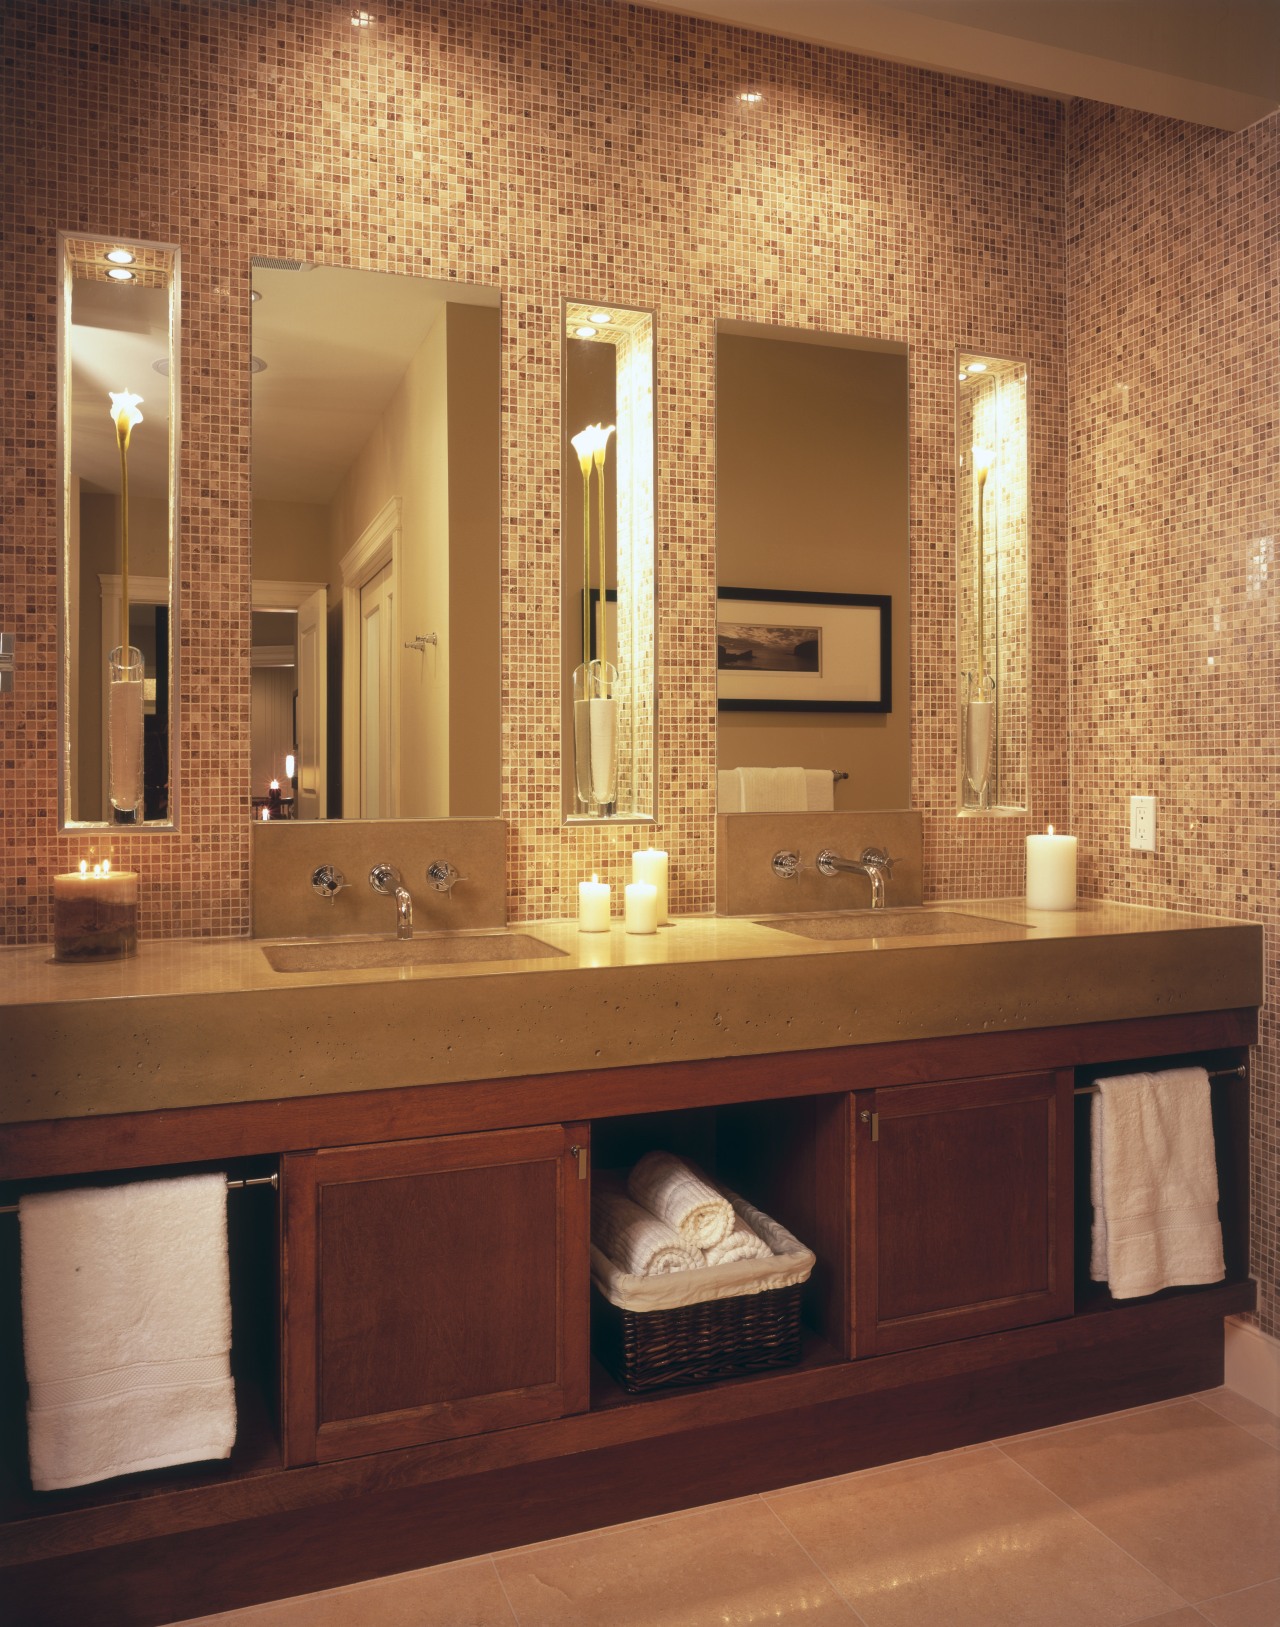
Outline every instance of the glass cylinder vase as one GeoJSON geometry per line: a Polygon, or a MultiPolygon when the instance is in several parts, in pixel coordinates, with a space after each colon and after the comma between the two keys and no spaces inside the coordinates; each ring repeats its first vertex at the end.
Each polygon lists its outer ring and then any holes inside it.
{"type": "Polygon", "coordinates": [[[573,674],[575,781],[577,797],[583,811],[606,816],[614,811],[617,799],[618,703],[614,696],[619,675],[612,664],[595,660],[578,665],[573,674]]]}
{"type": "Polygon", "coordinates": [[[996,728],[995,680],[989,675],[975,685],[971,677],[968,681],[968,691],[963,707],[963,755],[966,802],[972,797],[972,805],[984,809],[990,805],[991,785],[991,767],[996,728]]]}
{"type": "Polygon", "coordinates": [[[115,647],[108,656],[108,785],[112,822],[119,824],[141,823],[144,817],[144,691],[145,663],[141,651],[133,646],[115,647]]]}

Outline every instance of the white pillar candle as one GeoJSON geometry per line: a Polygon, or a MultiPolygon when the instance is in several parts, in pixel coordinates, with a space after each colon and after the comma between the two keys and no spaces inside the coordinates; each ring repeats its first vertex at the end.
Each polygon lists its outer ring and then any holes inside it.
{"type": "Polygon", "coordinates": [[[650,882],[638,881],[627,885],[625,889],[625,931],[630,934],[641,935],[655,933],[657,923],[657,890],[650,882]]]}
{"type": "Polygon", "coordinates": [[[647,882],[656,889],[656,918],[658,926],[669,924],[668,901],[668,855],[664,850],[649,849],[632,852],[632,882],[647,882]]]}
{"type": "Polygon", "coordinates": [[[580,932],[606,932],[610,930],[611,903],[611,890],[609,884],[600,882],[595,874],[590,881],[579,882],[578,928],[580,932]]]}
{"type": "Polygon", "coordinates": [[[1051,910],[1070,910],[1076,906],[1077,840],[1074,836],[1055,834],[1051,824],[1046,835],[1033,834],[1026,837],[1026,902],[1029,908],[1051,910]]]}

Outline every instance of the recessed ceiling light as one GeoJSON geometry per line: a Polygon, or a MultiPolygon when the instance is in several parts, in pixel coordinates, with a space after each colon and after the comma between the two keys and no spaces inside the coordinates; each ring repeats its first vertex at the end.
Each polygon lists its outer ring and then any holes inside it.
{"type": "Polygon", "coordinates": [[[251,356],[250,365],[250,372],[254,374],[263,372],[267,369],[268,365],[265,360],[257,356],[251,356]]]}
{"type": "Polygon", "coordinates": [[[574,336],[583,339],[589,339],[595,337],[598,331],[595,327],[583,324],[574,328],[574,336]]]}
{"type": "Polygon", "coordinates": [[[110,264],[125,266],[133,264],[136,256],[130,251],[123,248],[115,248],[106,253],[105,258],[110,264]]]}
{"type": "Polygon", "coordinates": [[[165,377],[169,375],[170,366],[168,357],[162,357],[156,359],[152,364],[153,370],[165,377]]]}
{"type": "Polygon", "coordinates": [[[135,273],[131,270],[122,267],[112,266],[107,273],[108,278],[120,282],[131,282],[135,280],[135,273]]]}
{"type": "Polygon", "coordinates": [[[988,370],[988,363],[975,361],[968,364],[968,372],[974,374],[982,373],[988,370]]]}
{"type": "Polygon", "coordinates": [[[739,93],[739,100],[743,103],[749,105],[757,105],[763,102],[764,97],[762,92],[754,90],[748,90],[739,93]]]}
{"type": "Polygon", "coordinates": [[[259,302],[262,298],[262,292],[256,288],[251,290],[250,298],[252,303],[259,302]]]}
{"type": "Polygon", "coordinates": [[[968,379],[968,373],[962,370],[958,375],[958,382],[966,382],[968,379]]]}
{"type": "Polygon", "coordinates": [[[596,310],[591,312],[589,318],[590,322],[597,324],[609,324],[612,320],[612,313],[606,310],[596,310]]]}

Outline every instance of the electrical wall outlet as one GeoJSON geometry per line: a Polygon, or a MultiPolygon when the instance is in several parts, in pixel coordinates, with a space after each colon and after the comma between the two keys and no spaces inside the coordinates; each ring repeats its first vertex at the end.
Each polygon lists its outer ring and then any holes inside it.
{"type": "Polygon", "coordinates": [[[1129,802],[1129,845],[1132,850],[1155,852],[1157,847],[1156,831],[1157,819],[1157,800],[1155,796],[1131,795],[1129,802]]]}

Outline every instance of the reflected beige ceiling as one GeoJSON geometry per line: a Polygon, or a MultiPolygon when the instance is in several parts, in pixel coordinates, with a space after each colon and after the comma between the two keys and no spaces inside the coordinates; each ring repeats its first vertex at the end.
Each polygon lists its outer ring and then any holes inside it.
{"type": "Polygon", "coordinates": [[[1229,130],[1241,130],[1280,107],[1280,3],[1276,0],[890,0],[648,0],[659,9],[710,18],[758,30],[1065,99],[1086,98],[1229,130]]]}
{"type": "Polygon", "coordinates": [[[497,306],[498,291],[410,276],[321,266],[294,271],[254,266],[252,287],[263,296],[252,307],[252,350],[265,365],[252,379],[252,479],[254,500],[325,503],[332,498],[352,461],[370,437],[413,356],[448,302],[497,306]]]}

